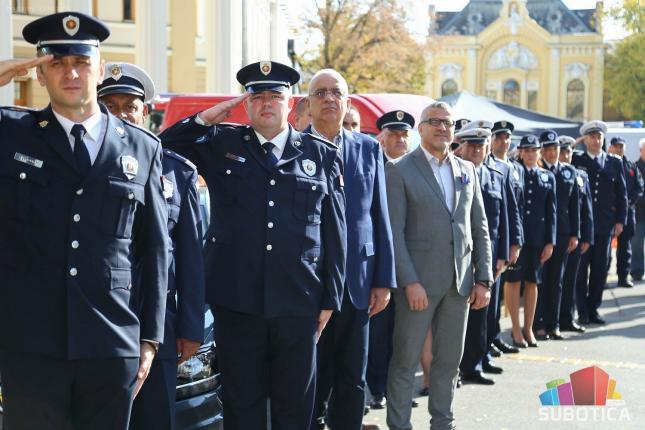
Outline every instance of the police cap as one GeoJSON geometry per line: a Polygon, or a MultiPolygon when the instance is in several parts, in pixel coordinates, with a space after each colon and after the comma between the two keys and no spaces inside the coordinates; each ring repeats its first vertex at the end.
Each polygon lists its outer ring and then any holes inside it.
{"type": "Polygon", "coordinates": [[[25,40],[29,43],[37,45],[38,55],[45,55],[52,54],[58,57],[73,55],[90,56],[98,52],[99,44],[110,35],[110,30],[105,24],[93,17],[79,12],[62,12],[42,17],[31,22],[24,27],[22,33],[25,40]]]}
{"type": "Polygon", "coordinates": [[[131,94],[140,97],[144,102],[148,102],[154,98],[155,92],[154,84],[151,78],[144,70],[137,66],[129,63],[107,63],[105,66],[105,76],[103,81],[97,88],[99,98],[111,94],[131,94]]]}
{"type": "Polygon", "coordinates": [[[598,120],[595,120],[584,123],[580,128],[580,134],[584,136],[585,135],[595,132],[600,132],[606,135],[607,129],[607,125],[605,122],[598,120]]]}
{"type": "Polygon", "coordinates": [[[377,120],[376,125],[379,130],[386,128],[398,130],[409,130],[413,128],[415,123],[414,117],[410,114],[403,111],[400,110],[396,111],[392,111],[384,114],[377,120]]]}
{"type": "Polygon", "coordinates": [[[543,147],[548,147],[556,145],[560,145],[559,144],[558,136],[556,132],[552,130],[546,130],[541,133],[539,139],[542,146],[543,147]]]}
{"type": "Polygon", "coordinates": [[[625,145],[626,143],[625,139],[619,136],[615,137],[613,137],[610,142],[611,145],[625,145]]]}
{"type": "Polygon", "coordinates": [[[459,131],[460,130],[467,124],[471,122],[471,120],[463,118],[456,121],[455,126],[455,132],[459,131]]]}
{"type": "Polygon", "coordinates": [[[511,122],[504,120],[500,121],[495,122],[492,128],[492,134],[494,135],[500,133],[505,133],[512,134],[514,130],[514,126],[511,122]]]}
{"type": "Polygon", "coordinates": [[[576,143],[575,139],[569,136],[563,135],[558,137],[558,141],[561,149],[567,149],[565,148],[571,149],[576,143]]]}
{"type": "Polygon", "coordinates": [[[520,149],[536,148],[540,148],[541,144],[538,138],[534,135],[529,134],[522,137],[518,147],[520,149]]]}
{"type": "Polygon", "coordinates": [[[493,125],[494,124],[490,121],[486,120],[474,120],[466,124],[461,127],[461,130],[474,129],[484,128],[490,130],[492,129],[493,125]]]}
{"type": "Polygon", "coordinates": [[[265,91],[285,92],[289,90],[291,86],[297,83],[300,79],[300,75],[298,71],[286,65],[277,62],[269,61],[262,61],[247,65],[238,71],[236,77],[239,83],[250,93],[265,91]]]}
{"type": "Polygon", "coordinates": [[[490,129],[481,127],[482,128],[473,128],[463,129],[459,132],[455,134],[455,137],[460,138],[462,142],[470,144],[476,144],[481,145],[486,144],[487,138],[491,136],[491,133],[490,129]]]}

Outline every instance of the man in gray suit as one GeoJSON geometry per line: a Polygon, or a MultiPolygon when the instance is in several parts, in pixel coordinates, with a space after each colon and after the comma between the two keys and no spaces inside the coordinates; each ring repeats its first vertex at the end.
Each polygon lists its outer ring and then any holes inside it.
{"type": "Polygon", "coordinates": [[[482,196],[474,164],[457,158],[448,151],[453,138],[454,122],[449,105],[443,102],[432,102],[422,113],[419,129],[421,144],[417,149],[401,158],[386,165],[387,196],[394,241],[397,283],[399,288],[393,291],[396,306],[392,356],[389,369],[388,383],[387,424],[391,430],[412,430],[410,419],[415,374],[426,333],[431,325],[433,334],[433,360],[429,375],[430,389],[428,405],[431,429],[453,429],[454,421],[452,404],[458,375],[458,368],[463,351],[468,309],[481,309],[488,304],[490,297],[490,286],[493,279],[491,248],[482,196]]]}

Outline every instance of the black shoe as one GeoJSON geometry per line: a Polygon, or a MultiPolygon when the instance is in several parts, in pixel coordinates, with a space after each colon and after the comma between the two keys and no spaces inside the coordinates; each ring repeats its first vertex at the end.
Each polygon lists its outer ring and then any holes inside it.
{"type": "Polygon", "coordinates": [[[500,367],[491,362],[484,361],[482,365],[483,367],[483,371],[487,373],[494,374],[499,374],[503,373],[503,369],[500,367]]]}
{"type": "Polygon", "coordinates": [[[579,316],[578,320],[578,324],[584,326],[588,325],[590,322],[590,318],[585,316],[579,316]]]}
{"type": "Polygon", "coordinates": [[[629,280],[621,280],[623,281],[618,281],[617,286],[623,288],[633,288],[634,286],[633,282],[629,280]]]}
{"type": "Polygon", "coordinates": [[[501,352],[505,354],[514,353],[518,353],[520,352],[518,348],[507,343],[500,338],[496,338],[498,339],[494,339],[493,343],[501,352]]]}
{"type": "Polygon", "coordinates": [[[365,405],[364,408],[364,415],[367,415],[370,411],[370,407],[367,405],[365,405]]]}
{"type": "Polygon", "coordinates": [[[482,372],[477,371],[470,374],[462,374],[461,378],[462,381],[484,385],[492,385],[496,382],[494,380],[485,376],[482,372]]]}
{"type": "Polygon", "coordinates": [[[502,351],[499,349],[493,344],[491,344],[489,348],[489,354],[493,357],[498,358],[502,356],[502,351]]]}
{"type": "Polygon", "coordinates": [[[519,342],[515,341],[515,339],[512,339],[513,345],[518,348],[526,348],[529,346],[527,342],[523,339],[519,342]]]}
{"type": "Polygon", "coordinates": [[[562,325],[560,328],[561,331],[575,332],[580,333],[584,333],[586,330],[586,328],[580,325],[574,321],[570,322],[572,323],[566,325],[562,325]]]}
{"type": "Polygon", "coordinates": [[[566,338],[559,332],[553,331],[549,333],[548,334],[548,335],[551,339],[556,340],[563,340],[566,338]]]}
{"type": "Polygon", "coordinates": [[[606,324],[606,322],[603,318],[598,315],[597,315],[589,317],[589,321],[590,323],[602,325],[606,324]]]}
{"type": "Polygon", "coordinates": [[[634,275],[632,274],[631,276],[634,281],[639,282],[643,280],[643,275],[634,275]]]}
{"type": "Polygon", "coordinates": [[[419,396],[428,396],[429,394],[429,388],[427,387],[423,387],[419,392],[419,396]]]}
{"type": "MultiPolygon", "coordinates": [[[[545,341],[550,339],[550,335],[548,333],[544,332],[542,333],[536,333],[535,336],[537,340],[545,341]]],[[[530,346],[531,346],[530,342],[529,345],[530,346]]]]}
{"type": "Polygon", "coordinates": [[[381,427],[377,424],[362,424],[362,430],[381,430],[381,427]]]}
{"type": "Polygon", "coordinates": [[[419,405],[418,401],[417,401],[414,399],[412,399],[411,407],[413,408],[417,408],[419,405]]]}
{"type": "Polygon", "coordinates": [[[371,410],[372,409],[384,409],[386,406],[386,399],[384,395],[382,394],[377,394],[373,395],[372,399],[369,405],[371,410]]]}

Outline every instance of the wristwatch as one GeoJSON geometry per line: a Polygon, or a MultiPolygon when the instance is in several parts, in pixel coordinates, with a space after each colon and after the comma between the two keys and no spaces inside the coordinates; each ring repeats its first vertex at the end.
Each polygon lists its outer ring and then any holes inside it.
{"type": "Polygon", "coordinates": [[[492,287],[492,282],[487,280],[480,280],[475,283],[481,285],[488,289],[490,291],[492,287]]]}

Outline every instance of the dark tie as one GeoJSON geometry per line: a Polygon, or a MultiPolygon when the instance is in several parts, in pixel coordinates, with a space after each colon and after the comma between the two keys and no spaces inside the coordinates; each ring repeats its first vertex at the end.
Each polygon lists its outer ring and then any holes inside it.
{"type": "Polygon", "coordinates": [[[549,168],[550,171],[554,173],[555,173],[555,165],[551,165],[549,168]]]}
{"type": "Polygon", "coordinates": [[[595,162],[598,169],[602,169],[602,167],[601,163],[600,156],[596,156],[598,157],[595,157],[595,162]]]}
{"type": "Polygon", "coordinates": [[[267,167],[272,168],[278,161],[277,157],[273,154],[273,148],[276,146],[271,142],[266,141],[268,142],[263,143],[262,146],[266,154],[266,158],[265,162],[267,166],[267,167]]]}
{"type": "Polygon", "coordinates": [[[91,167],[91,162],[88,150],[83,140],[86,131],[83,125],[79,124],[75,124],[72,128],[71,133],[75,140],[74,145],[74,155],[76,160],[76,164],[79,171],[82,177],[86,176],[91,167]]]}

